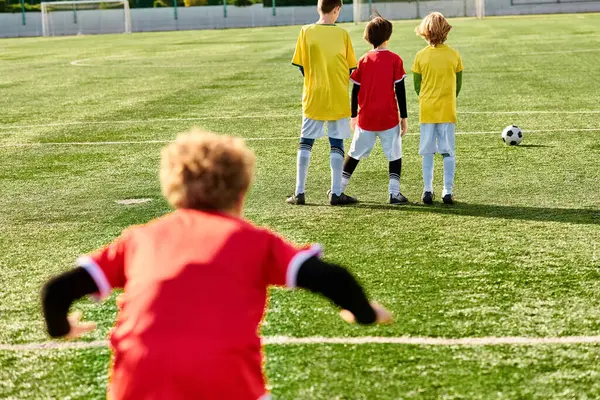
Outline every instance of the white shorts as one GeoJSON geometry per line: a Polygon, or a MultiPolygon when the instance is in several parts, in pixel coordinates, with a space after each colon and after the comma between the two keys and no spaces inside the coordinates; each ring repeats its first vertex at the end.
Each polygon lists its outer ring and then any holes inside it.
{"type": "Polygon", "coordinates": [[[455,156],[455,123],[448,123],[426,124],[422,123],[420,126],[420,138],[419,155],[436,154],[434,153],[445,154],[451,156],[455,156]]]}
{"type": "Polygon", "coordinates": [[[325,134],[325,123],[327,122],[327,137],[335,139],[346,139],[350,138],[350,123],[348,118],[345,118],[333,121],[328,121],[315,120],[305,117],[303,119],[301,134],[301,138],[316,139],[323,137],[325,134]]]}
{"type": "Polygon", "coordinates": [[[364,130],[357,126],[355,130],[351,146],[348,155],[353,158],[358,160],[368,157],[374,147],[377,137],[379,137],[383,151],[389,162],[400,159],[402,156],[402,140],[400,134],[400,127],[398,125],[393,128],[383,131],[370,131],[364,130]]]}

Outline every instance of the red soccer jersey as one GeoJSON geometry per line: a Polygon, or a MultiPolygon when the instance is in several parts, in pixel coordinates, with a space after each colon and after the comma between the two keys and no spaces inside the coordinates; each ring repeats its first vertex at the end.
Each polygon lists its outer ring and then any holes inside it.
{"type": "Polygon", "coordinates": [[[258,329],[264,313],[269,285],[295,286],[297,271],[306,258],[320,254],[320,248],[298,249],[267,230],[258,228],[241,219],[221,214],[189,210],[178,210],[145,225],[128,229],[110,245],[77,261],[93,277],[99,289],[99,297],[106,297],[113,288],[124,288],[124,301],[111,337],[114,359],[109,391],[110,399],[206,399],[257,400],[266,393],[262,369],[262,355],[258,329]]]}
{"type": "Polygon", "coordinates": [[[358,125],[361,129],[371,131],[382,131],[393,128],[399,124],[399,114],[394,85],[406,76],[401,58],[390,50],[372,50],[367,53],[359,60],[357,69],[351,74],[351,80],[360,86],[358,100],[359,106],[358,125]]]}

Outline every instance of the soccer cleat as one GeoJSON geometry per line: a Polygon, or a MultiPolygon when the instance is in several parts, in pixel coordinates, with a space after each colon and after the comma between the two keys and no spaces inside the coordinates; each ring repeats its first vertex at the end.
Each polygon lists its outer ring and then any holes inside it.
{"type": "Polygon", "coordinates": [[[424,204],[431,205],[433,202],[434,197],[435,197],[433,192],[425,191],[422,196],[422,200],[424,204]]]}
{"type": "Polygon", "coordinates": [[[329,189],[328,193],[329,201],[330,201],[330,205],[334,206],[335,205],[344,205],[353,204],[357,203],[357,199],[347,195],[345,193],[341,193],[339,196],[334,194],[329,189]]]}
{"type": "Polygon", "coordinates": [[[454,203],[454,198],[452,194],[446,194],[442,199],[444,204],[453,205],[454,203]]]}
{"type": "Polygon", "coordinates": [[[303,193],[299,193],[301,194],[293,195],[292,195],[286,199],[286,203],[294,205],[305,205],[305,194],[303,193]]]}
{"type": "Polygon", "coordinates": [[[390,201],[389,199],[390,204],[395,205],[407,204],[409,201],[405,196],[400,193],[396,194],[398,195],[394,195],[390,194],[390,201]]]}

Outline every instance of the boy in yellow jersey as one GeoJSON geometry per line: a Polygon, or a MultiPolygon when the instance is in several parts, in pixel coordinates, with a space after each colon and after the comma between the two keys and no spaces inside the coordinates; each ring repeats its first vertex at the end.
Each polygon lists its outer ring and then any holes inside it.
{"type": "Polygon", "coordinates": [[[422,201],[426,204],[432,204],[434,196],[433,183],[434,156],[437,152],[443,156],[444,174],[444,189],[442,193],[443,202],[447,204],[454,204],[453,187],[455,171],[455,146],[456,98],[461,90],[463,65],[459,53],[452,48],[444,44],[452,27],[441,13],[433,12],[424,18],[415,31],[428,42],[428,46],[417,53],[412,69],[415,91],[419,95],[420,109],[420,142],[419,153],[422,157],[422,167],[424,186],[422,201]]]}
{"type": "Polygon", "coordinates": [[[351,114],[349,92],[349,77],[352,70],[356,68],[357,63],[350,37],[347,31],[335,25],[342,7],[342,0],[319,0],[318,5],[319,19],[317,23],[303,26],[299,34],[292,63],[299,68],[304,77],[304,83],[302,101],[303,119],[299,149],[297,155],[297,167],[296,188],[294,194],[287,199],[287,203],[301,205],[305,204],[305,186],[312,148],[315,140],[325,135],[325,123],[327,123],[327,134],[330,143],[331,189],[328,194],[331,206],[355,203],[356,199],[342,193],[342,172],[344,160],[343,140],[351,137],[349,119],[351,114]]]}

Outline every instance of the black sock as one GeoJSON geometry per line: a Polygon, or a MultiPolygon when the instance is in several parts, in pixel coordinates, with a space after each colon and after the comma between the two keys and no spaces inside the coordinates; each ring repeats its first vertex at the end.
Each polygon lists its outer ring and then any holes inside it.
{"type": "Polygon", "coordinates": [[[396,174],[398,179],[400,179],[402,164],[402,158],[392,161],[389,162],[389,170],[390,178],[392,174],[396,174]]]}
{"type": "Polygon", "coordinates": [[[400,177],[401,173],[402,159],[400,159],[389,162],[389,193],[392,195],[397,195],[400,191],[400,177]]]}
{"type": "Polygon", "coordinates": [[[359,162],[360,161],[349,156],[347,156],[344,164],[343,171],[343,178],[348,179],[351,177],[359,162]]]}

